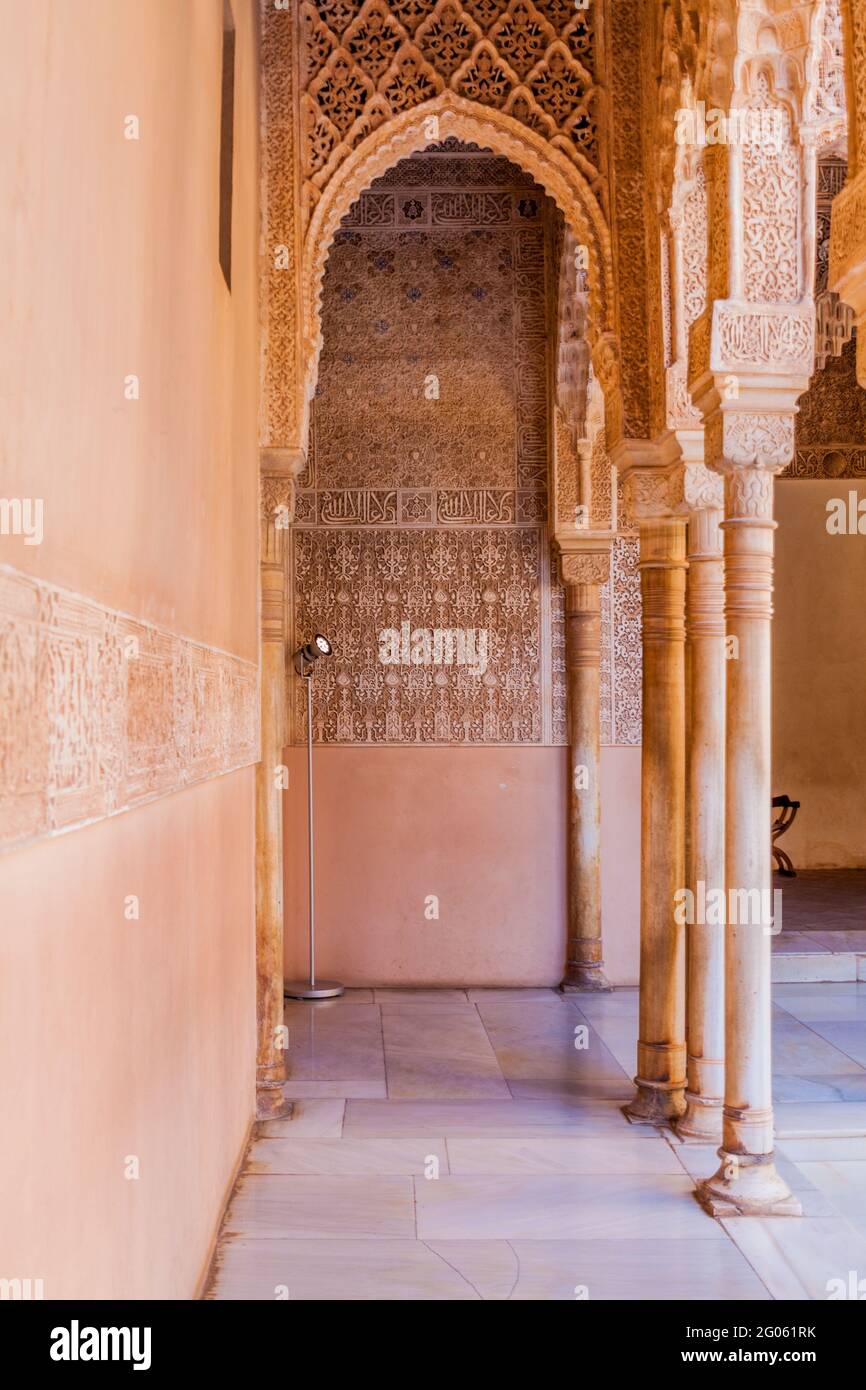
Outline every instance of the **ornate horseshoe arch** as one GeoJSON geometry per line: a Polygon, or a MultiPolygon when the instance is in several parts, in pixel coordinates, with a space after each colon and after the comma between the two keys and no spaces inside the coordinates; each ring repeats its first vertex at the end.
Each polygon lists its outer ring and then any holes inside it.
{"type": "Polygon", "coordinates": [[[432,99],[388,121],[365,138],[340,165],[315,208],[304,241],[302,263],[302,364],[303,390],[299,394],[304,414],[299,436],[307,441],[309,402],[315,390],[322,341],[321,314],[322,284],[329,251],[343,216],[371,182],[401,160],[448,136],[477,144],[511,160],[532,177],[556,203],[577,240],[588,249],[591,345],[610,343],[613,335],[613,275],[610,239],[603,213],[584,176],[563,153],[511,116],[491,108],[480,106],[446,90],[432,99]]]}

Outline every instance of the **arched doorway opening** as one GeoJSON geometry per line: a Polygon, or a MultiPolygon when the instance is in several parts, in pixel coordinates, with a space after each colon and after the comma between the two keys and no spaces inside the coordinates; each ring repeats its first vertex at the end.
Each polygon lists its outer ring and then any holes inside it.
{"type": "MultiPolygon", "coordinates": [[[[336,654],[317,678],[314,724],[317,743],[320,966],[359,984],[556,984],[561,975],[565,944],[565,707],[563,597],[548,527],[551,448],[551,376],[563,218],[542,188],[519,166],[476,143],[447,138],[393,164],[354,200],[333,238],[318,297],[321,347],[305,471],[299,480],[289,568],[294,636],[314,627],[329,634],[336,654]]],[[[304,892],[302,802],[292,797],[287,840],[286,971],[301,967],[304,892]]],[[[303,730],[299,689],[292,724],[303,730]]]]}

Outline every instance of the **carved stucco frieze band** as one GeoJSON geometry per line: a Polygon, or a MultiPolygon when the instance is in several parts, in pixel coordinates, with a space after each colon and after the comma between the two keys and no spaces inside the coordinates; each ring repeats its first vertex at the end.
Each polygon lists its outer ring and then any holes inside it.
{"type": "Polygon", "coordinates": [[[0,848],[4,849],[84,825],[256,762],[259,756],[258,675],[255,663],[191,640],[3,566],[0,570],[0,742],[3,750],[0,795],[0,848]]]}

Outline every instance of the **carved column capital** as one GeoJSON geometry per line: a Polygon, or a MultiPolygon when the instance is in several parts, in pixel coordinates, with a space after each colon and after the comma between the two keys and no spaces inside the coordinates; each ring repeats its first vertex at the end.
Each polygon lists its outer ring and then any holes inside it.
{"type": "Polygon", "coordinates": [[[744,470],[757,470],[772,474],[779,473],[791,463],[795,447],[794,423],[795,412],[791,407],[767,410],[749,409],[746,402],[746,409],[732,409],[724,404],[710,416],[706,428],[706,453],[710,468],[722,474],[729,474],[744,470]]]}
{"type": "Polygon", "coordinates": [[[724,484],[721,476],[708,468],[701,462],[687,464],[683,471],[683,499],[684,509],[691,515],[705,510],[714,511],[721,511],[724,505],[724,484]]]}
{"type": "Polygon", "coordinates": [[[677,515],[681,509],[683,482],[682,452],[675,433],[670,430],[655,440],[620,440],[612,452],[612,460],[622,476],[626,506],[630,514],[638,523],[677,515]]]}
{"type": "Polygon", "coordinates": [[[560,563],[561,575],[566,586],[579,585],[601,586],[610,580],[610,545],[567,550],[560,544],[560,563]]]}

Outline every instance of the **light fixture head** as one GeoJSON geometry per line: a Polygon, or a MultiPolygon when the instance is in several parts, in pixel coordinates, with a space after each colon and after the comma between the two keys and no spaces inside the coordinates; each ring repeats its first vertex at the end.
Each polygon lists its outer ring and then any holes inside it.
{"type": "Polygon", "coordinates": [[[305,669],[310,667],[322,656],[331,655],[333,650],[329,639],[320,633],[316,633],[311,640],[298,648],[294,655],[293,660],[296,670],[301,674],[305,674],[305,669]]]}

